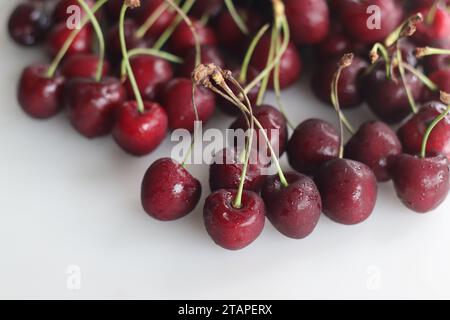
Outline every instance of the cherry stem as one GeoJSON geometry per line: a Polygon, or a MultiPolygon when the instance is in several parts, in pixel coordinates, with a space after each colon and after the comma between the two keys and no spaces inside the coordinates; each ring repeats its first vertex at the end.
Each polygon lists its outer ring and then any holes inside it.
{"type": "Polygon", "coordinates": [[[417,108],[415,100],[410,88],[406,80],[406,74],[402,54],[400,47],[397,42],[396,55],[398,62],[398,66],[405,91],[407,95],[408,101],[412,111],[414,114],[417,113],[417,108]]]}
{"type": "MultiPolygon", "coordinates": [[[[63,45],[53,60],[47,71],[45,76],[48,78],[52,78],[55,74],[57,70],[59,65],[77,36],[90,20],[89,16],[85,16],[81,21],[79,27],[75,29],[71,32],[63,45]]],[[[99,0],[91,9],[92,14],[94,14],[109,0],[99,0]]]]}
{"type": "MultiPolygon", "coordinates": [[[[192,86],[191,102],[194,110],[195,117],[195,121],[197,122],[201,121],[199,119],[198,108],[195,99],[195,91],[196,85],[193,81],[192,86]]],[[[195,129],[195,125],[194,127],[194,134],[193,134],[191,143],[188,151],[182,162],[182,167],[185,167],[185,164],[187,160],[191,154],[195,144],[195,136],[196,138],[195,129]]]]}
{"type": "Polygon", "coordinates": [[[434,22],[436,15],[438,7],[438,4],[442,1],[440,0],[435,0],[430,8],[430,9],[426,17],[425,21],[427,25],[431,25],[434,22]]]}
{"type": "Polygon", "coordinates": [[[421,13],[417,13],[407,19],[388,36],[385,41],[385,47],[389,48],[390,47],[396,43],[400,38],[405,37],[411,36],[416,30],[416,29],[415,25],[420,22],[423,21],[423,17],[421,13]]]}
{"type": "Polygon", "coordinates": [[[126,45],[125,33],[124,31],[125,15],[128,8],[127,2],[124,2],[120,14],[119,27],[119,31],[120,43],[123,57],[123,61],[125,62],[126,67],[131,86],[136,99],[138,112],[143,113],[145,110],[144,103],[138,87],[136,79],[131,66],[126,45]]]}
{"type": "Polygon", "coordinates": [[[178,12],[178,16],[176,18],[171,24],[158,39],[154,44],[153,48],[158,50],[162,48],[169,39],[175,30],[183,20],[185,20],[186,15],[190,10],[194,4],[195,0],[187,0],[181,8],[171,0],[163,0],[170,6],[178,12]]]}
{"type": "Polygon", "coordinates": [[[249,34],[249,30],[247,26],[241,17],[236,9],[232,0],[226,0],[224,1],[228,11],[236,24],[240,30],[244,35],[248,35],[249,34]]]}
{"type": "Polygon", "coordinates": [[[105,55],[105,42],[102,30],[97,19],[89,7],[84,0],[78,0],[78,3],[81,5],[83,9],[87,14],[96,33],[98,41],[99,55],[99,61],[97,67],[96,74],[95,78],[97,82],[101,81],[103,74],[103,70],[105,55]]]}
{"type": "Polygon", "coordinates": [[[386,74],[388,79],[392,78],[391,77],[391,66],[390,68],[391,63],[391,59],[390,59],[388,51],[384,45],[380,43],[376,43],[370,52],[370,59],[372,64],[373,64],[378,61],[379,57],[378,53],[380,53],[385,61],[386,67],[386,74]]]}
{"type": "Polygon", "coordinates": [[[432,55],[450,55],[450,50],[446,49],[436,48],[428,47],[425,47],[421,48],[416,48],[415,55],[419,58],[432,55]]]}
{"type": "Polygon", "coordinates": [[[262,37],[270,27],[268,23],[261,28],[252,40],[248,49],[246,53],[242,64],[240,73],[239,77],[239,81],[242,83],[246,83],[247,81],[248,68],[252,57],[257,45],[262,37]]]}
{"type": "Polygon", "coordinates": [[[146,20],[136,31],[135,33],[135,37],[139,39],[143,38],[148,31],[160,17],[169,7],[169,4],[165,2],[162,2],[156,9],[146,20]]]}
{"type": "Polygon", "coordinates": [[[421,152],[420,154],[421,158],[425,158],[426,156],[426,149],[429,137],[431,133],[438,123],[441,121],[449,114],[450,110],[450,94],[443,92],[441,92],[441,101],[448,106],[447,107],[438,117],[437,116],[434,120],[428,127],[424,135],[422,142],[421,148],[421,152]]]}
{"type": "MultiPolygon", "coordinates": [[[[266,92],[270,77],[270,72],[265,74],[265,75],[262,79],[260,89],[257,96],[256,105],[261,105],[264,99],[265,94],[266,92]]],[[[275,41],[277,33],[277,31],[275,27],[272,28],[271,36],[271,40],[267,59],[266,68],[269,66],[274,59],[275,51],[275,41]]]]}
{"type": "Polygon", "coordinates": [[[407,70],[413,74],[418,77],[425,86],[432,91],[436,91],[438,90],[438,86],[428,77],[422,72],[417,69],[406,63],[403,63],[403,67],[407,70]]]}
{"type": "MultiPolygon", "coordinates": [[[[340,133],[340,141],[339,158],[343,158],[344,150],[344,135],[343,124],[347,122],[342,119],[346,119],[342,112],[340,106],[338,94],[338,85],[340,77],[342,70],[348,67],[352,64],[354,56],[352,52],[344,55],[341,59],[338,64],[338,69],[335,74],[332,82],[331,93],[331,97],[332,103],[337,113],[339,119],[340,133]]],[[[350,132],[354,134],[353,128],[347,127],[350,132]]]]}

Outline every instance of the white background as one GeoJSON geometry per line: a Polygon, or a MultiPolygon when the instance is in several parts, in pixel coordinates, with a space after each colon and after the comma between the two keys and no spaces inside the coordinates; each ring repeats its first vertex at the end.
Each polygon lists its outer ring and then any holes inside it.
{"type": "MultiPolygon", "coordinates": [[[[196,211],[180,221],[169,223],[155,221],[144,213],[140,205],[140,182],[147,167],[156,159],[169,155],[172,144],[168,140],[152,155],[136,159],[121,151],[110,137],[89,141],[73,131],[64,113],[48,121],[32,120],[22,112],[16,100],[16,87],[21,70],[25,65],[43,60],[38,51],[20,49],[9,40],[6,30],[7,18],[16,1],[0,1],[0,291],[0,298],[145,298],[156,299],[221,298],[266,299],[331,298],[450,298],[450,199],[432,214],[420,215],[410,212],[400,204],[395,195],[391,183],[381,184],[375,213],[367,222],[354,227],[342,226],[322,217],[315,232],[307,239],[299,241],[284,238],[268,222],[262,236],[249,247],[239,252],[230,252],[217,247],[207,235],[202,222],[202,199],[196,211]],[[81,271],[81,290],[69,290],[67,283],[70,277],[67,271],[70,266],[78,266],[81,271]]],[[[323,118],[337,124],[332,110],[318,103],[311,94],[304,76],[304,82],[283,93],[291,120],[296,123],[313,116],[323,118]]],[[[190,166],[189,170],[203,182],[203,199],[208,194],[208,166],[190,166]]],[[[347,114],[355,125],[374,117],[364,108],[347,114]]],[[[208,127],[226,128],[233,119],[218,114],[208,127]]],[[[283,158],[284,168],[289,168],[283,158]]]]}

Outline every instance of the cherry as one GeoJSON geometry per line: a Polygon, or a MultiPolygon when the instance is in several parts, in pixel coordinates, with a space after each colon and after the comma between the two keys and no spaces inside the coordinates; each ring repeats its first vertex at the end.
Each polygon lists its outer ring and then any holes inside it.
{"type": "Polygon", "coordinates": [[[340,140],[339,135],[333,125],[323,120],[315,119],[309,119],[299,124],[288,143],[287,151],[289,162],[292,168],[299,172],[309,175],[315,175],[323,164],[338,157],[340,140]]]}
{"type": "Polygon", "coordinates": [[[335,31],[330,33],[315,47],[315,51],[318,55],[320,61],[325,61],[330,58],[341,56],[345,53],[354,51],[353,46],[352,40],[346,35],[342,31],[338,32],[335,31]]]}
{"type": "Polygon", "coordinates": [[[391,159],[402,152],[402,146],[396,134],[390,127],[383,123],[378,121],[371,121],[363,124],[347,143],[345,147],[345,154],[346,158],[358,161],[367,165],[374,173],[378,181],[382,182],[390,180],[389,166],[391,159]]]}
{"type": "Polygon", "coordinates": [[[449,191],[450,183],[449,163],[447,158],[439,154],[424,158],[406,154],[401,154],[396,157],[392,167],[392,174],[394,185],[397,195],[408,208],[419,213],[425,213],[433,210],[439,206],[445,199],[449,191]]]}
{"type": "Polygon", "coordinates": [[[395,0],[340,0],[338,6],[340,21],[342,22],[347,33],[358,42],[369,43],[381,42],[400,25],[403,17],[403,11],[399,3],[395,0]],[[372,21],[374,13],[375,12],[369,8],[377,8],[380,15],[379,19],[380,25],[368,28],[368,23],[372,21]]]}
{"type": "MultiPolygon", "coordinates": [[[[226,148],[218,152],[214,157],[214,162],[210,165],[209,176],[209,183],[211,191],[215,191],[221,189],[238,189],[242,173],[243,167],[242,161],[238,161],[241,155],[233,148],[226,148]]],[[[264,166],[254,159],[252,159],[248,166],[244,184],[244,189],[250,191],[259,192],[265,179],[262,173],[264,166]]]]}
{"type": "MultiPolygon", "coordinates": [[[[66,79],[81,78],[94,78],[96,75],[97,69],[99,62],[99,57],[94,54],[75,54],[68,57],[64,60],[61,69],[62,76],[63,74],[66,79]]],[[[102,75],[107,75],[110,69],[109,62],[105,60],[103,66],[103,71],[102,75]]]]}
{"type": "MultiPolygon", "coordinates": [[[[148,38],[155,39],[161,35],[173,22],[176,16],[176,12],[169,7],[161,13],[156,19],[152,25],[147,31],[145,35],[148,38]]],[[[139,26],[146,22],[147,19],[154,14],[154,12],[166,1],[162,0],[154,0],[148,1],[142,6],[137,19],[139,26]]]]}
{"type": "MultiPolygon", "coordinates": [[[[380,63],[363,79],[363,95],[371,110],[386,123],[397,123],[407,117],[411,111],[405,88],[399,74],[398,67],[394,70],[397,81],[393,79],[387,79],[385,67],[385,63],[380,63]]],[[[406,70],[405,79],[415,100],[420,99],[423,87],[422,83],[418,77],[407,71],[406,70]]]]}
{"type": "Polygon", "coordinates": [[[281,183],[278,175],[271,176],[267,178],[262,190],[262,196],[266,205],[266,212],[267,216],[276,229],[286,236],[295,239],[301,239],[306,237],[312,233],[316,226],[320,217],[322,206],[321,198],[318,190],[313,180],[306,176],[292,172],[284,174],[289,185],[285,188],[281,183]]]}
{"type": "MultiPolygon", "coordinates": [[[[341,108],[350,108],[358,106],[364,101],[361,92],[361,76],[368,66],[368,63],[363,59],[355,56],[352,65],[342,71],[338,87],[338,94],[341,105],[341,108]]],[[[331,92],[331,86],[334,75],[338,68],[338,62],[341,57],[335,57],[320,64],[319,68],[315,73],[312,79],[312,85],[313,91],[318,98],[326,103],[331,104],[331,100],[330,96],[331,92]]]]}
{"type": "MultiPolygon", "coordinates": [[[[123,0],[108,0],[105,5],[105,11],[111,23],[116,23],[119,19],[121,8],[123,4],[123,0]]],[[[144,12],[147,5],[152,3],[157,1],[156,0],[152,0],[150,1],[141,1],[141,6],[128,11],[127,13],[127,17],[131,19],[137,19],[144,12]]]]}
{"type": "MultiPolygon", "coordinates": [[[[186,129],[192,132],[194,129],[195,115],[194,108],[192,104],[192,80],[185,78],[175,78],[168,83],[164,91],[162,99],[163,105],[167,112],[169,120],[169,125],[171,130],[180,129],[186,129]]],[[[216,101],[215,96],[209,91],[201,87],[195,87],[195,100],[200,121],[205,122],[209,120],[214,113],[216,101]]]]}
{"type": "Polygon", "coordinates": [[[24,3],[18,5],[14,10],[11,15],[8,22],[8,30],[11,37],[18,44],[26,46],[32,46],[41,43],[45,38],[47,32],[50,26],[50,22],[49,18],[41,6],[31,3],[24,3]]]}
{"type": "Polygon", "coordinates": [[[66,93],[65,98],[70,120],[75,129],[83,135],[89,138],[93,138],[107,134],[110,132],[114,124],[115,116],[118,108],[122,105],[126,98],[126,92],[121,83],[118,79],[110,77],[104,77],[100,82],[93,79],[79,78],[69,81],[66,86],[66,93]]]}
{"type": "Polygon", "coordinates": [[[196,18],[200,19],[206,16],[210,17],[214,17],[219,13],[223,6],[223,0],[197,0],[194,4],[191,11],[193,16],[196,18]]]}
{"type": "MultiPolygon", "coordinates": [[[[131,58],[130,63],[138,85],[139,91],[145,100],[151,101],[155,100],[167,82],[171,80],[173,76],[173,70],[171,64],[165,60],[157,57],[146,55],[139,55],[131,58]]],[[[126,80],[125,86],[129,95],[133,96],[133,90],[129,80],[126,80]]]]}
{"type": "MultiPolygon", "coordinates": [[[[408,121],[404,123],[398,131],[398,136],[403,146],[404,152],[411,154],[416,154],[420,152],[423,138],[429,124],[440,114],[446,109],[445,105],[436,101],[425,103],[418,113],[410,117],[408,121]]],[[[429,136],[426,150],[428,154],[434,154],[438,153],[447,156],[450,160],[450,117],[446,116],[444,120],[438,123],[429,136]]]]}
{"type": "Polygon", "coordinates": [[[359,162],[347,159],[337,158],[324,164],[315,178],[316,183],[322,197],[323,211],[329,218],[339,223],[350,225],[361,223],[371,215],[375,205],[377,194],[377,184],[376,177],[369,167],[359,162]]]}
{"type": "MultiPolygon", "coordinates": [[[[281,57],[279,71],[280,69],[280,87],[281,89],[289,87],[299,79],[302,68],[302,60],[297,50],[293,44],[289,42],[289,45],[281,57]]],[[[271,40],[270,36],[263,36],[257,45],[250,64],[255,67],[259,71],[263,71],[266,67],[270,49],[271,40]]],[[[273,88],[273,73],[272,71],[268,87],[273,88]]]]}
{"type": "Polygon", "coordinates": [[[256,193],[249,191],[243,191],[241,207],[237,208],[233,207],[233,200],[236,196],[237,190],[231,190],[221,189],[209,195],[205,201],[203,212],[205,226],[208,233],[217,245],[230,250],[239,250],[251,244],[261,233],[264,227],[265,221],[265,206],[263,201],[256,193]]]}
{"type": "Polygon", "coordinates": [[[431,73],[442,69],[450,68],[450,55],[435,55],[431,56],[425,57],[424,62],[427,72],[431,73]]]}
{"type": "MultiPolygon", "coordinates": [[[[175,30],[171,37],[169,41],[169,45],[173,52],[180,55],[185,55],[190,49],[195,47],[195,38],[190,28],[184,20],[175,30]]],[[[214,31],[208,26],[204,26],[201,22],[194,19],[191,19],[193,25],[198,37],[198,39],[201,45],[211,45],[213,46],[217,44],[217,39],[214,31]]]]}
{"type": "Polygon", "coordinates": [[[413,36],[413,38],[417,45],[422,46],[430,45],[434,42],[444,41],[450,37],[450,14],[445,6],[438,4],[435,8],[434,15],[431,20],[433,21],[428,21],[428,16],[431,8],[427,8],[420,10],[424,17],[424,21],[416,26],[417,30],[413,36]]]}
{"type": "Polygon", "coordinates": [[[174,160],[169,158],[163,158],[156,161],[149,167],[144,176],[141,187],[141,200],[144,210],[153,218],[163,221],[172,221],[183,217],[190,213],[195,207],[199,201],[201,194],[201,183],[196,179],[181,165],[174,160]]]}
{"type": "MultiPolygon", "coordinates": [[[[51,57],[56,56],[66,42],[73,30],[68,28],[64,22],[55,26],[50,32],[47,39],[47,49],[51,57]]],[[[74,40],[71,44],[66,54],[66,57],[76,54],[83,53],[90,53],[92,49],[92,28],[89,26],[84,26],[77,35],[74,40]]]]}
{"type": "Polygon", "coordinates": [[[289,23],[294,41],[298,44],[313,44],[321,42],[327,35],[329,30],[330,25],[329,10],[327,2],[324,0],[309,1],[311,0],[286,0],[285,3],[286,16],[289,23]]]}
{"type": "MultiPolygon", "coordinates": [[[[287,123],[283,114],[275,108],[269,105],[261,105],[253,108],[253,115],[258,120],[262,127],[266,130],[267,136],[274,151],[280,155],[284,152],[286,147],[288,134],[287,123]]],[[[230,129],[234,130],[241,129],[245,131],[249,129],[246,120],[242,114],[231,124],[230,129]]],[[[271,155],[265,142],[260,139],[261,134],[259,133],[259,129],[255,129],[257,136],[257,145],[259,151],[266,149],[268,153],[266,154],[271,155]]]]}
{"type": "MultiPolygon", "coordinates": [[[[80,16],[76,18],[84,19],[83,18],[88,15],[86,13],[79,4],[78,0],[61,0],[57,2],[53,12],[53,21],[56,23],[66,23],[70,17],[76,13],[80,13],[80,16]],[[77,8],[77,10],[73,10],[73,8],[77,8]]],[[[94,6],[95,2],[92,0],[85,0],[86,4],[91,8],[94,6]]]]}
{"type": "MultiPolygon", "coordinates": [[[[239,78],[240,78],[240,74],[241,70],[240,68],[234,69],[232,72],[232,76],[240,83],[242,87],[244,87],[258,76],[258,72],[254,67],[249,66],[247,70],[247,79],[246,79],[248,83],[242,83],[239,78]]],[[[219,100],[218,104],[221,110],[230,115],[235,116],[241,114],[241,111],[233,104],[227,100],[219,96],[219,100]]],[[[247,95],[252,106],[254,106],[256,103],[261,84],[259,83],[251,89],[247,94],[247,95]]],[[[239,96],[239,91],[237,87],[229,81],[225,81],[229,87],[234,93],[237,96],[239,96]]]]}
{"type": "MultiPolygon", "coordinates": [[[[217,47],[213,46],[201,46],[201,63],[206,65],[212,63],[224,69],[225,65],[225,59],[220,51],[217,47]]],[[[189,50],[184,59],[184,61],[179,71],[179,74],[181,77],[190,78],[192,73],[195,68],[196,58],[196,52],[195,47],[189,50]]]]}
{"type": "Polygon", "coordinates": [[[113,136],[118,145],[128,153],[139,156],[147,154],[151,152],[162,142],[166,135],[168,126],[168,120],[167,115],[163,108],[158,103],[144,102],[144,112],[138,112],[138,103],[135,101],[127,101],[119,109],[117,119],[113,129],[113,136]]]}
{"type": "Polygon", "coordinates": [[[61,107],[62,90],[65,81],[64,77],[57,73],[52,77],[47,77],[46,74],[48,67],[47,65],[35,65],[24,68],[19,82],[18,91],[18,99],[21,106],[30,116],[37,118],[48,118],[58,113],[61,107]]]}
{"type": "MultiPolygon", "coordinates": [[[[446,68],[448,69],[443,69],[434,71],[434,72],[429,75],[429,79],[435,84],[436,84],[440,91],[449,92],[450,92],[450,68],[446,68]]],[[[422,101],[426,101],[439,100],[439,94],[437,91],[433,92],[427,88],[424,88],[422,101]]]]}

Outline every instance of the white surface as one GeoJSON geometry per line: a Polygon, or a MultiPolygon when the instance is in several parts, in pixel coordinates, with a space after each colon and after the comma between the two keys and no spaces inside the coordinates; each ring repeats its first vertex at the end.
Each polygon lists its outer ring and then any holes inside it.
{"type": "MultiPolygon", "coordinates": [[[[16,86],[22,66],[39,61],[39,53],[19,48],[10,42],[6,34],[5,22],[15,1],[0,1],[0,140],[0,298],[149,298],[153,299],[224,298],[294,298],[450,298],[450,199],[432,214],[418,215],[407,210],[398,201],[390,183],[380,185],[377,207],[369,221],[354,227],[340,226],[323,216],[313,235],[302,241],[290,240],[282,236],[268,223],[261,237],[247,249],[237,252],[226,251],[214,245],[204,229],[201,214],[202,200],[196,211],[182,220],[171,223],[158,222],[148,217],[140,207],[139,195],[141,178],[149,165],[157,158],[168,155],[171,145],[168,140],[152,155],[142,158],[134,158],[121,151],[110,137],[89,141],[78,135],[71,127],[64,114],[47,121],[32,120],[23,113],[16,102],[16,86]],[[69,290],[67,286],[67,268],[73,264],[81,268],[81,290],[69,290]]],[[[326,119],[336,123],[334,113],[313,99],[306,82],[285,92],[284,99],[293,122],[297,123],[312,116],[326,119]]],[[[188,169],[204,183],[203,199],[207,194],[208,166],[192,166],[188,169]]],[[[365,107],[348,115],[355,124],[372,117],[365,107]]],[[[208,126],[225,129],[231,120],[219,114],[208,126]]]]}

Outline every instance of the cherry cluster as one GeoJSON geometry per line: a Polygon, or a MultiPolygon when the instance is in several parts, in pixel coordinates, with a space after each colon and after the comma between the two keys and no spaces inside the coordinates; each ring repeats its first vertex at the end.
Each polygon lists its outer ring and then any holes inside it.
{"type": "MultiPolygon", "coordinates": [[[[218,245],[231,250],[241,249],[252,243],[262,232],[266,217],[285,236],[296,239],[305,238],[313,232],[322,212],[337,223],[351,225],[363,222],[372,214],[377,198],[377,183],[392,180],[399,198],[411,210],[421,213],[431,212],[445,200],[450,188],[450,17],[449,0],[115,0],[29,0],[17,5],[10,18],[8,28],[12,39],[20,45],[34,47],[43,44],[51,62],[27,66],[22,73],[18,87],[18,100],[24,111],[34,118],[45,119],[65,110],[74,128],[82,135],[90,139],[111,134],[119,146],[130,154],[138,156],[149,154],[157,148],[170,130],[181,129],[193,131],[195,121],[207,122],[214,114],[217,105],[224,113],[237,118],[229,128],[247,130],[246,146],[241,150],[234,144],[217,153],[215,162],[210,166],[210,194],[205,201],[203,213],[206,230],[218,245]],[[311,88],[317,98],[333,107],[339,119],[339,130],[322,119],[308,119],[294,128],[284,108],[281,91],[298,82],[305,60],[314,67],[311,88]],[[378,120],[364,122],[356,131],[345,115],[346,110],[364,105],[368,106],[378,120]],[[294,171],[283,172],[278,160],[285,152],[294,171]],[[263,103],[267,90],[273,90],[277,99],[277,107],[263,103]],[[268,148],[262,151],[270,159],[269,163],[257,161],[263,145],[268,148]],[[264,172],[270,164],[276,167],[277,175],[265,176],[264,172]],[[345,144],[344,130],[352,136],[345,144]]],[[[200,200],[202,189],[201,183],[188,172],[186,165],[168,157],[153,162],[144,176],[141,195],[143,208],[150,216],[163,221],[176,220],[192,212],[200,200]]]]}

